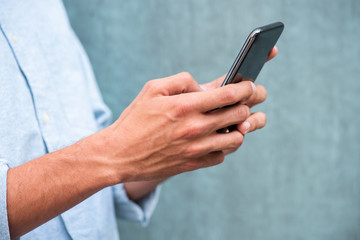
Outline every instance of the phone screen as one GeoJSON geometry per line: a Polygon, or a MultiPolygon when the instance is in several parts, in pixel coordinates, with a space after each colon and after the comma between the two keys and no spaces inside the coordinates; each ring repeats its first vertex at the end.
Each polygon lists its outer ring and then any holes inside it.
{"type": "Polygon", "coordinates": [[[268,55],[271,50],[275,45],[283,30],[284,26],[281,22],[275,23],[258,28],[252,31],[244,45],[241,50],[228,74],[223,82],[222,86],[231,83],[241,82],[239,81],[246,80],[255,81],[255,80],[260,72],[268,57],[268,55]]]}

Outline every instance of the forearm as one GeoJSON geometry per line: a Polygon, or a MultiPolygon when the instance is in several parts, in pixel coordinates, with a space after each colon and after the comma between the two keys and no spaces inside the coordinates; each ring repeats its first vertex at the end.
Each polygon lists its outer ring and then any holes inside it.
{"type": "Polygon", "coordinates": [[[7,207],[10,232],[12,238],[20,236],[51,219],[72,207],[103,188],[115,184],[111,165],[97,157],[97,148],[92,146],[89,142],[96,141],[90,137],[71,146],[66,148],[30,161],[24,164],[9,170],[7,178],[7,207]]]}
{"type": "Polygon", "coordinates": [[[129,198],[130,199],[134,201],[136,201],[140,199],[148,194],[154,190],[161,182],[165,181],[165,179],[160,179],[162,180],[145,181],[141,182],[128,182],[124,184],[124,187],[129,198]]]}

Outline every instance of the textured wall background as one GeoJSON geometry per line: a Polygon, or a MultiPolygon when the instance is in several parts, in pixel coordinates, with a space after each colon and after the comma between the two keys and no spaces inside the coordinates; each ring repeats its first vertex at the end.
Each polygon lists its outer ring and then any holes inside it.
{"type": "Polygon", "coordinates": [[[268,124],[265,129],[247,136],[241,150],[231,156],[220,166],[175,177],[164,184],[161,199],[149,227],[144,229],[133,223],[119,222],[122,239],[257,239],[302,239],[351,240],[360,239],[360,22],[360,0],[302,1],[278,0],[274,1],[260,0],[163,0],[142,1],[108,0],[66,0],[65,3],[73,26],[88,52],[105,100],[117,117],[138,93],[146,81],[188,70],[200,82],[209,81],[227,72],[250,30],[255,27],[279,20],[285,23],[285,30],[278,44],[280,51],[276,59],[266,65],[256,81],[268,87],[268,100],[258,108],[268,113],[268,124]]]}

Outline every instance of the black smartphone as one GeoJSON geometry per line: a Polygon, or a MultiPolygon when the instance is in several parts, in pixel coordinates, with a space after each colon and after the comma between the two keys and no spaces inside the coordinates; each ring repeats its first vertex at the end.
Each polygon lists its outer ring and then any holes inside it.
{"type": "MultiPolygon", "coordinates": [[[[275,45],[282,32],[284,28],[284,24],[281,22],[276,22],[271,24],[254,29],[249,35],[230,69],[221,86],[233,83],[237,83],[245,80],[254,82],[261,70],[263,66],[268,58],[270,52],[275,45]]],[[[225,133],[230,132],[236,129],[236,124],[222,129],[217,130],[218,133],[225,133]]]]}
{"type": "Polygon", "coordinates": [[[223,82],[222,86],[233,83],[236,83],[245,80],[255,81],[255,80],[266,61],[270,52],[275,45],[282,32],[284,28],[284,24],[281,22],[276,22],[271,24],[254,29],[249,35],[234,62],[223,82]]]}

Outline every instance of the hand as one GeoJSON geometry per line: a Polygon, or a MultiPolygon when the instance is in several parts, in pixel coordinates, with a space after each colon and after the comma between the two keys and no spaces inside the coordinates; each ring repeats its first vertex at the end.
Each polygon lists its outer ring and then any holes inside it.
{"type": "MultiPolygon", "coordinates": [[[[264,127],[266,123],[266,115],[262,112],[255,112],[250,115],[245,121],[237,125],[238,131],[244,135],[248,133],[264,127]]],[[[267,94],[266,89],[260,85],[256,85],[256,92],[244,103],[251,108],[256,105],[265,101],[267,94]]],[[[202,85],[202,88],[207,90],[216,88],[220,87],[226,75],[224,75],[213,81],[206,84],[202,85]]],[[[278,49],[276,46],[269,52],[268,61],[272,59],[277,55],[278,49]]],[[[232,149],[226,152],[226,154],[236,151],[238,149],[232,149]]]]}
{"type": "Polygon", "coordinates": [[[227,126],[241,123],[250,116],[249,106],[238,103],[249,99],[255,91],[255,85],[250,82],[243,82],[202,92],[200,87],[188,73],[182,73],[167,78],[154,80],[147,83],[136,98],[114,124],[99,133],[105,143],[101,146],[103,157],[117,164],[118,176],[118,182],[149,180],[166,178],[180,173],[218,164],[224,160],[224,150],[237,148],[242,144],[243,136],[240,132],[236,131],[226,134],[220,134],[215,131],[227,126]],[[214,109],[229,105],[233,106],[210,112],[214,109]]]}

